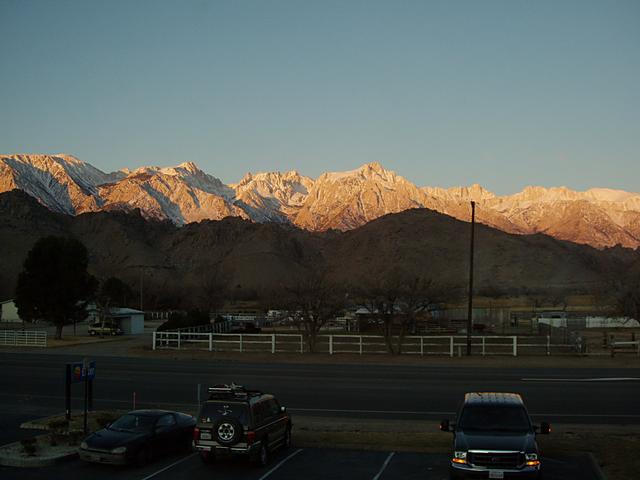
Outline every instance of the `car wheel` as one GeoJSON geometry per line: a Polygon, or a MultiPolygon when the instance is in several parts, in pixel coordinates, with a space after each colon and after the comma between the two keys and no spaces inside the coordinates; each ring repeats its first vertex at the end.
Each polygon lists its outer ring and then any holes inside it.
{"type": "Polygon", "coordinates": [[[117,332],[116,331],[112,331],[111,334],[112,336],[116,336],[117,334],[117,332]]]}
{"type": "Polygon", "coordinates": [[[95,336],[96,334],[97,333],[93,330],[90,330],[89,333],[91,336],[95,336]]]}
{"type": "Polygon", "coordinates": [[[268,440],[266,436],[262,441],[260,449],[258,453],[253,460],[254,465],[259,467],[263,467],[269,464],[269,454],[267,446],[268,440]]]}
{"type": "Polygon", "coordinates": [[[152,452],[150,448],[148,447],[142,447],[136,456],[136,464],[138,467],[142,467],[146,465],[151,461],[152,457],[152,452]]]}
{"type": "Polygon", "coordinates": [[[283,445],[283,449],[289,449],[291,446],[291,429],[289,426],[285,431],[283,445]]]}

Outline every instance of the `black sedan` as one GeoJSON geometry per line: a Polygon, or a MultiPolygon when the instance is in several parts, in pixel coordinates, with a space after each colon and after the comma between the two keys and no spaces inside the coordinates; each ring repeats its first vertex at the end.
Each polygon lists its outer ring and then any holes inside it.
{"type": "Polygon", "coordinates": [[[158,455],[175,451],[190,451],[193,432],[196,422],[192,416],[182,413],[163,410],[135,410],[124,415],[103,429],[95,432],[90,435],[81,443],[79,455],[82,460],[93,462],[123,465],[133,463],[140,465],[144,465],[158,455]]]}

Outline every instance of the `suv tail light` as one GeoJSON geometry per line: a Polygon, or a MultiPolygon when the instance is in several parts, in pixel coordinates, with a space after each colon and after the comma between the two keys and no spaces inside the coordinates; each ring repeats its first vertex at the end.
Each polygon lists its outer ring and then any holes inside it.
{"type": "Polygon", "coordinates": [[[200,429],[197,427],[195,427],[193,431],[193,440],[197,441],[198,439],[199,441],[200,433],[200,429]]]}
{"type": "Polygon", "coordinates": [[[254,431],[248,431],[246,434],[247,443],[250,444],[251,444],[255,441],[256,437],[256,432],[254,431]]]}

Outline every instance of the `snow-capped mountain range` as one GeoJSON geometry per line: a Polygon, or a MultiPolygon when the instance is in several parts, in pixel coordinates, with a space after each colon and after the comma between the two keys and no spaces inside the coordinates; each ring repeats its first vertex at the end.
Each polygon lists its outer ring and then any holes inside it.
{"type": "Polygon", "coordinates": [[[470,216],[469,200],[475,201],[478,221],[510,233],[523,234],[543,233],[558,238],[601,248],[619,245],[632,248],[640,247],[640,194],[600,188],[580,192],[564,188],[528,187],[515,195],[498,196],[477,185],[445,189],[436,187],[419,187],[377,163],[366,164],[352,171],[325,173],[314,180],[295,171],[248,174],[236,184],[227,185],[190,162],[167,168],[150,167],[106,173],[71,155],[0,155],[0,192],[18,189],[25,191],[53,211],[73,215],[91,211],[139,209],[144,217],[170,220],[178,225],[208,219],[216,220],[229,216],[237,216],[257,222],[275,222],[290,223],[307,230],[320,231],[331,229],[350,230],[386,214],[424,207],[468,221],[470,216]]]}

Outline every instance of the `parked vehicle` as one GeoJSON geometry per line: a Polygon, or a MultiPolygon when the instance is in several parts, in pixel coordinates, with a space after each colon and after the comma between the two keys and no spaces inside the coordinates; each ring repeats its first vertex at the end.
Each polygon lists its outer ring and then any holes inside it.
{"type": "Polygon", "coordinates": [[[119,418],[105,428],[89,435],[81,444],[79,451],[80,458],[85,461],[120,465],[134,463],[140,465],[144,465],[158,455],[176,451],[190,451],[193,433],[196,422],[192,416],[178,412],[162,410],[134,410],[119,418]]]}
{"type": "Polygon", "coordinates": [[[95,322],[89,326],[88,331],[89,335],[93,336],[102,334],[103,335],[110,335],[114,336],[123,334],[124,333],[116,323],[110,323],[95,322]]]}
{"type": "Polygon", "coordinates": [[[453,453],[450,466],[450,479],[481,478],[497,479],[514,478],[540,479],[542,475],[542,467],[539,449],[536,440],[536,433],[547,434],[551,431],[549,424],[544,422],[537,426],[533,425],[520,395],[513,393],[485,393],[480,392],[466,394],[457,415],[457,423],[450,423],[448,419],[441,422],[440,430],[453,432],[453,453]]]}
{"type": "Polygon", "coordinates": [[[238,385],[220,385],[209,388],[209,399],[202,405],[194,432],[194,444],[203,462],[210,463],[220,456],[229,455],[246,455],[252,463],[262,466],[268,464],[271,452],[278,448],[288,448],[291,443],[292,420],[286,410],[273,395],[247,389],[238,385]]]}

